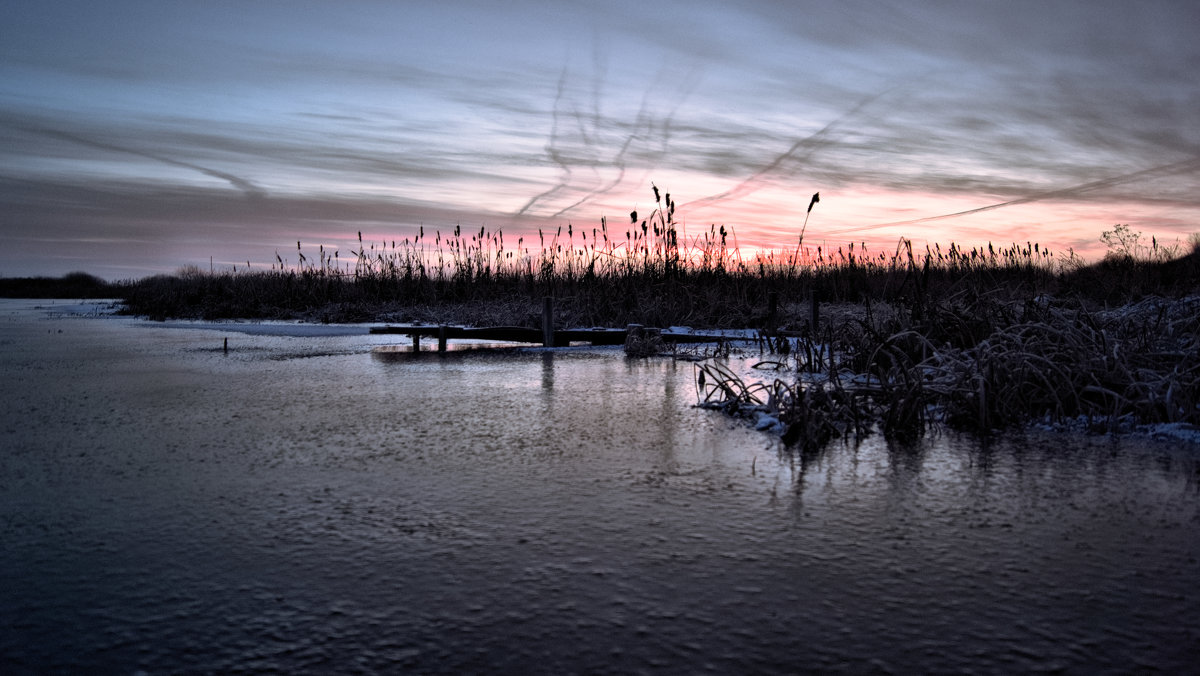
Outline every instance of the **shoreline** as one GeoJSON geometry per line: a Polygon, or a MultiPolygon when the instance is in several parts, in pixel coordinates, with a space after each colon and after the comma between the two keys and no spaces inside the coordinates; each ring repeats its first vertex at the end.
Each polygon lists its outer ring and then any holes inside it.
{"type": "MultiPolygon", "coordinates": [[[[802,451],[820,447],[834,439],[881,433],[893,441],[908,442],[944,427],[988,437],[1008,429],[1039,429],[1200,443],[1200,367],[1195,362],[1196,330],[1200,325],[1200,295],[1176,299],[1148,298],[1117,308],[1089,312],[1054,299],[1042,298],[1037,305],[1042,320],[995,325],[992,332],[973,345],[936,344],[903,322],[912,320],[894,307],[879,303],[828,305],[825,310],[827,343],[808,334],[781,339],[779,330],[743,329],[735,352],[751,360],[756,348],[762,359],[780,366],[769,378],[752,369],[742,374],[720,373],[703,359],[723,349],[717,344],[688,351],[701,376],[697,386],[701,405],[746,419],[759,430],[773,432],[802,451]],[[1011,361],[1025,359],[1061,374],[1083,367],[1094,369],[1089,378],[1047,394],[1048,378],[1024,367],[996,375],[996,356],[1011,370],[1011,361]],[[1120,375],[1118,358],[1132,359],[1124,392],[1098,387],[1099,377],[1120,375]],[[1011,344],[995,355],[982,348],[1017,335],[1028,343],[1031,332],[1044,334],[1040,343],[1026,344],[1022,354],[1011,344]],[[1009,401],[992,412],[985,409],[988,395],[1009,401]],[[1089,337],[1095,345],[1072,345],[1080,336],[1089,337]],[[1146,368],[1150,357],[1157,359],[1157,372],[1146,368]],[[1141,402],[1130,395],[1149,394],[1141,402]],[[977,417],[964,417],[964,409],[977,417]]],[[[291,320],[155,321],[139,317],[149,325],[232,331],[249,335],[283,335],[295,337],[349,336],[366,334],[381,321],[346,324],[291,320]]],[[[124,316],[114,300],[28,299],[52,316],[124,316]]]]}

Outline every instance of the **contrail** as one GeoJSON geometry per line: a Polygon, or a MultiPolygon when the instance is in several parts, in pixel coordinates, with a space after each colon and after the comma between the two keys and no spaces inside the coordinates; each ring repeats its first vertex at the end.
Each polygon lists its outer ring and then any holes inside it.
{"type": "Polygon", "coordinates": [[[552,126],[550,139],[546,149],[550,157],[563,170],[563,175],[558,184],[532,198],[514,214],[514,217],[522,216],[539,201],[554,194],[568,185],[573,171],[559,151],[557,145],[558,141],[559,111],[564,93],[568,67],[564,66],[557,84],[556,94],[552,110],[552,126]]]}
{"type": "MultiPolygon", "coordinates": [[[[654,130],[655,121],[649,111],[650,98],[656,88],[652,87],[644,93],[633,130],[627,137],[610,163],[617,169],[617,176],[607,183],[587,193],[573,203],[552,214],[550,218],[555,218],[615,189],[624,181],[627,170],[625,157],[634,141],[643,138],[643,127],[647,136],[654,130]]],[[[693,88],[692,81],[695,75],[694,68],[686,80],[681,95],[674,97],[676,104],[662,121],[664,151],[674,117],[693,88]]]]}
{"type": "Polygon", "coordinates": [[[639,109],[625,137],[610,159],[602,163],[598,155],[604,120],[601,107],[606,69],[601,51],[593,54],[593,80],[591,90],[590,119],[567,99],[567,78],[570,73],[569,65],[563,69],[558,80],[552,114],[551,136],[545,151],[560,170],[559,180],[555,185],[533,197],[514,213],[514,217],[521,216],[565,191],[575,192],[573,201],[553,212],[549,218],[556,218],[616,189],[624,183],[628,170],[627,158],[635,142],[646,141],[661,123],[663,152],[675,117],[695,85],[696,69],[692,70],[685,79],[679,93],[671,97],[674,103],[666,118],[660,121],[651,106],[652,98],[659,89],[655,84],[644,92],[639,109]],[[587,163],[597,180],[590,188],[576,185],[572,159],[562,149],[564,133],[562,127],[568,107],[575,121],[574,127],[582,144],[589,152],[587,163]],[[597,169],[602,166],[615,168],[616,176],[602,181],[597,169]]]}
{"type": "Polygon", "coordinates": [[[265,198],[266,192],[255,184],[239,177],[225,172],[143,151],[93,140],[70,133],[52,129],[25,127],[20,127],[28,131],[52,137],[99,149],[136,155],[174,166],[190,169],[228,182],[251,198],[265,198]]]}
{"type": "Polygon", "coordinates": [[[952,213],[869,225],[830,232],[826,236],[844,234],[887,227],[923,223],[969,215],[1006,207],[1050,199],[1069,197],[1096,190],[1115,186],[1143,179],[1193,171],[1200,169],[1200,156],[1194,158],[1082,184],[1066,188],[1039,193],[1004,202],[952,213]]]}
{"type": "Polygon", "coordinates": [[[647,96],[643,98],[642,107],[638,114],[634,130],[626,139],[611,163],[619,170],[616,178],[608,183],[590,191],[573,203],[555,212],[550,218],[555,218],[583,204],[597,196],[613,190],[623,179],[626,171],[624,156],[632,142],[640,136],[640,130],[644,123],[647,96]]]}
{"type": "Polygon", "coordinates": [[[800,150],[808,147],[808,152],[798,157],[806,157],[815,151],[829,133],[856,115],[865,107],[894,89],[890,88],[862,100],[848,111],[807,137],[797,140],[783,153],[736,186],[724,192],[688,202],[681,207],[711,204],[727,200],[740,198],[759,190],[758,185],[762,179],[780,167],[785,161],[795,158],[800,150]]]}
{"type": "MultiPolygon", "coordinates": [[[[678,94],[674,97],[675,103],[661,123],[661,130],[658,135],[659,147],[654,159],[648,166],[644,167],[642,172],[633,185],[644,186],[649,183],[651,175],[658,167],[662,159],[668,155],[675,118],[685,102],[697,88],[702,77],[699,67],[694,66],[683,80],[678,94]]],[[[653,131],[653,123],[648,131],[653,131]]]]}

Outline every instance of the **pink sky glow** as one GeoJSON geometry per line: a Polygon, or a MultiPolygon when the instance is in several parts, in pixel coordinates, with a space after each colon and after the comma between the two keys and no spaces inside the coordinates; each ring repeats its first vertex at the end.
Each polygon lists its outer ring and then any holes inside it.
{"type": "Polygon", "coordinates": [[[604,218],[622,234],[631,209],[647,216],[654,207],[651,182],[673,195],[683,232],[692,237],[724,224],[748,259],[757,251],[793,251],[813,192],[822,194],[806,225],[805,245],[832,248],[854,242],[892,252],[902,236],[918,247],[1036,242],[1060,255],[1103,256],[1100,233],[1120,223],[1169,245],[1200,231],[1200,49],[1200,5],[1170,0],[965,3],[848,1],[803,7],[772,2],[602,3],[428,3],[312,2],[201,3],[122,0],[112,3],[14,3],[0,23],[0,276],[55,275],[81,269],[113,280],[173,271],[185,265],[267,267],[280,255],[295,260],[295,243],[347,252],[361,231],[368,244],[412,238],[417,232],[503,230],[508,247],[568,225],[588,233],[604,218]]]}

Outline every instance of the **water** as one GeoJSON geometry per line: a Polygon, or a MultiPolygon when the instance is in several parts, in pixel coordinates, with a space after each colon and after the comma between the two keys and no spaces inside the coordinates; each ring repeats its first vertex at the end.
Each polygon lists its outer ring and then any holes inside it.
{"type": "Polygon", "coordinates": [[[988,445],[947,433],[906,449],[873,438],[802,459],[717,412],[694,409],[693,365],[662,360],[626,361],[618,351],[599,349],[404,355],[374,348],[407,340],[365,335],[360,327],[306,336],[283,324],[244,332],[160,325],[119,318],[82,318],[26,301],[0,301],[0,440],[0,672],[510,672],[530,673],[1029,672],[1193,671],[1200,652],[1199,456],[1195,446],[1043,434],[1015,435],[988,445]]]}

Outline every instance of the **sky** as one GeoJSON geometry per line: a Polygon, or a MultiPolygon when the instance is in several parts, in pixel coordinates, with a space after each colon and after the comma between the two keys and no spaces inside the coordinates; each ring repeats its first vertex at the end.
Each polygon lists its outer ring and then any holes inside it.
{"type": "Polygon", "coordinates": [[[195,265],[267,267],[279,256],[294,263],[298,241],[311,258],[319,246],[346,252],[363,241],[384,243],[428,232],[503,230],[507,244],[567,225],[583,231],[654,210],[652,183],[672,196],[683,235],[689,241],[715,225],[727,226],[744,254],[794,249],[803,227],[805,245],[833,248],[857,241],[890,252],[904,236],[920,247],[1033,241],[1063,256],[1070,249],[1091,260],[1105,253],[1099,234],[1119,223],[1164,243],[1184,242],[1200,223],[1200,2],[1141,0],[822,2],[662,0],[648,2],[125,1],[6,1],[0,8],[0,276],[57,275],[80,269],[109,279],[130,279],[195,265]]]}

